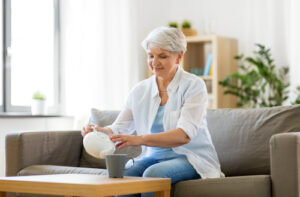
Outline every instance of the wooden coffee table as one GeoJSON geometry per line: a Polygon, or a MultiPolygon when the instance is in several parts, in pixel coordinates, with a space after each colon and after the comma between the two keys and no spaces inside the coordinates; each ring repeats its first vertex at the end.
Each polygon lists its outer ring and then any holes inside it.
{"type": "Polygon", "coordinates": [[[135,177],[113,178],[109,178],[105,176],[97,175],[71,174],[60,174],[58,175],[44,175],[26,176],[4,177],[0,177],[0,197],[5,197],[7,192],[32,193],[39,194],[62,195],[68,197],[74,196],[97,197],[120,195],[138,193],[155,192],[155,196],[164,197],[170,197],[171,181],[169,178],[149,178],[135,177]]]}

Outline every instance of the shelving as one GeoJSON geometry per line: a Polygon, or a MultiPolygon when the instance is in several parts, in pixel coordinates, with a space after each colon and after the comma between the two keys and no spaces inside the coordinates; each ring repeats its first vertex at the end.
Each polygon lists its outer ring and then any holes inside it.
{"type": "Polygon", "coordinates": [[[200,76],[205,82],[207,86],[209,97],[209,108],[232,108],[236,106],[237,99],[230,95],[223,95],[224,89],[219,85],[219,81],[222,81],[228,73],[237,72],[237,62],[234,58],[237,54],[237,42],[235,39],[223,37],[215,35],[207,35],[203,36],[197,36],[187,37],[187,51],[185,54],[181,65],[186,71],[191,72],[196,69],[204,70],[204,66],[208,56],[208,54],[213,53],[212,70],[212,75],[208,76],[200,76]]]}

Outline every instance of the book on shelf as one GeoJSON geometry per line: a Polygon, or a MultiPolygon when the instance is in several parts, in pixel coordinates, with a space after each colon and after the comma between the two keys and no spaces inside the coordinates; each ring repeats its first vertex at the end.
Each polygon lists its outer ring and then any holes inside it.
{"type": "MultiPolygon", "coordinates": [[[[212,65],[210,66],[210,72],[209,72],[209,76],[212,76],[213,75],[213,66],[212,65]]],[[[212,63],[211,63],[212,64],[212,63]]]]}
{"type": "Polygon", "coordinates": [[[209,53],[205,64],[203,76],[209,76],[210,74],[211,71],[212,73],[211,69],[212,65],[213,55],[211,52],[210,55],[209,53]]]}

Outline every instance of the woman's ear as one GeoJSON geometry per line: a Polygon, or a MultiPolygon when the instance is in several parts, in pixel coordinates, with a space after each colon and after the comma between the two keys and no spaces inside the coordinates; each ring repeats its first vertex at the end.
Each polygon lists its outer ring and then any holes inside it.
{"type": "Polygon", "coordinates": [[[183,57],[183,53],[181,50],[181,52],[177,54],[176,64],[179,64],[181,61],[183,57]]]}

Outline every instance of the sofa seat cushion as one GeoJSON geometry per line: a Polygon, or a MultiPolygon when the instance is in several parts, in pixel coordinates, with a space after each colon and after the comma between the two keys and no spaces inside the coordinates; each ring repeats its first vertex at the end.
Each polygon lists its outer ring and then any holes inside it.
{"type": "Polygon", "coordinates": [[[252,176],[228,177],[224,178],[208,179],[202,179],[186,181],[179,182],[172,186],[172,197],[198,197],[202,196],[209,197],[251,197],[255,196],[264,197],[271,197],[271,181],[269,175],[254,175],[252,176]]]}
{"type": "Polygon", "coordinates": [[[104,169],[93,168],[73,167],[66,166],[48,165],[31,165],[21,170],[18,174],[19,176],[32,175],[39,175],[58,174],[87,174],[106,175],[107,173],[108,172],[104,169]]]}

